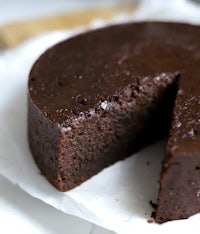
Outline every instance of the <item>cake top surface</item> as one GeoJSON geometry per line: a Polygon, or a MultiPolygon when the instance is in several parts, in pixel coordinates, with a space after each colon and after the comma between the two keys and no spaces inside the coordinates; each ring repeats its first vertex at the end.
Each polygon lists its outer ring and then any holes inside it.
{"type": "MultiPolygon", "coordinates": [[[[183,24],[173,23],[143,22],[145,23],[132,23],[113,26],[86,33],[67,40],[60,43],[47,50],[37,61],[33,67],[29,79],[29,91],[32,99],[36,105],[47,117],[56,122],[61,123],[66,120],[66,115],[71,116],[80,114],[91,109],[99,101],[102,108],[106,108],[107,102],[106,97],[114,94],[116,90],[131,83],[137,87],[142,82],[152,77],[159,82],[168,73],[180,73],[180,89],[177,95],[177,100],[183,109],[181,117],[177,117],[175,129],[177,133],[177,138],[182,137],[185,143],[183,135],[185,134],[180,127],[191,118],[191,122],[187,124],[187,133],[185,137],[191,140],[195,144],[192,139],[198,137],[199,124],[193,115],[197,116],[199,110],[195,108],[200,102],[200,85],[197,85],[200,80],[199,72],[200,50],[200,27],[183,24]],[[196,128],[192,127],[195,123],[196,128]],[[182,106],[184,102],[184,109],[182,106]]],[[[190,148],[192,142],[188,141],[188,147],[190,148]]]]}

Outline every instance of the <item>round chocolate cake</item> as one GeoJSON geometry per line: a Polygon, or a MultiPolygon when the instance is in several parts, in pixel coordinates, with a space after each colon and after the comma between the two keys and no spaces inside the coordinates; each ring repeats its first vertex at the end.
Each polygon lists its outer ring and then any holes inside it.
{"type": "Polygon", "coordinates": [[[158,203],[155,220],[160,223],[170,220],[186,218],[200,211],[200,70],[200,27],[175,23],[134,23],[112,26],[83,34],[62,42],[47,50],[35,63],[30,73],[29,82],[28,126],[30,147],[35,160],[41,171],[52,184],[60,191],[66,191],[77,186],[109,165],[130,155],[145,146],[159,139],[168,136],[165,159],[161,173],[158,203]]]}

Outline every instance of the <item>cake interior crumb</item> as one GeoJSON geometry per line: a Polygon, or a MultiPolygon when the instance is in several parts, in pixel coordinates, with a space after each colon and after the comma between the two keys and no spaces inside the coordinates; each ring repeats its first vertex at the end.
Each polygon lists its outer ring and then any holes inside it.
{"type": "Polygon", "coordinates": [[[153,223],[154,222],[153,219],[148,219],[147,222],[149,223],[153,223]]]}

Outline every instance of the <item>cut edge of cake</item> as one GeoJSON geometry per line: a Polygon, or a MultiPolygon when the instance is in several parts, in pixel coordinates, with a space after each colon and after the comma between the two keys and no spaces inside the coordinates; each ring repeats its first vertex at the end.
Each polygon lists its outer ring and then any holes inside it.
{"type": "Polygon", "coordinates": [[[153,77],[137,78],[137,85],[130,84],[118,90],[108,97],[104,97],[91,109],[84,113],[80,113],[71,117],[61,124],[55,124],[44,115],[34,104],[29,94],[29,131],[30,147],[34,157],[41,171],[56,188],[61,191],[66,191],[77,186],[99,172],[104,168],[130,155],[138,150],[142,147],[151,143],[163,135],[163,125],[169,125],[169,121],[163,123],[163,119],[167,113],[165,113],[167,108],[163,108],[161,112],[157,111],[159,105],[164,101],[167,107],[173,104],[167,105],[168,99],[172,102],[173,98],[169,98],[167,94],[171,88],[172,97],[174,94],[174,87],[176,87],[178,72],[173,73],[166,73],[158,74],[153,77]],[[155,118],[154,125],[151,122],[155,118]]]}

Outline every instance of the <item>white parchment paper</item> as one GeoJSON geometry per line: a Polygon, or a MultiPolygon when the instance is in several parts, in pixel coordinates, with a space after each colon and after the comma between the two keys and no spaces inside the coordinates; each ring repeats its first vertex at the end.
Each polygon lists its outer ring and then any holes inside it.
{"type": "MultiPolygon", "coordinates": [[[[18,48],[4,52],[0,56],[0,174],[5,177],[31,195],[49,204],[62,211],[82,218],[119,233],[165,233],[183,230],[192,232],[197,231],[200,220],[200,215],[196,215],[187,220],[169,222],[162,225],[147,222],[150,217],[153,210],[149,203],[150,200],[156,202],[157,197],[159,173],[164,152],[164,143],[158,143],[147,148],[125,160],[117,163],[111,166],[78,187],[68,192],[64,193],[58,192],[40,173],[35,163],[29,150],[27,138],[27,81],[29,71],[33,63],[40,54],[50,46],[61,40],[68,38],[73,35],[88,29],[79,28],[71,31],[62,31],[45,34],[26,42],[18,48]]],[[[110,23],[122,22],[132,20],[167,20],[196,23],[200,23],[200,6],[187,1],[179,0],[169,1],[150,0],[142,2],[139,6],[137,11],[130,16],[122,14],[114,18],[110,23]]],[[[104,26],[108,23],[98,19],[90,24],[90,29],[104,26]]]]}

